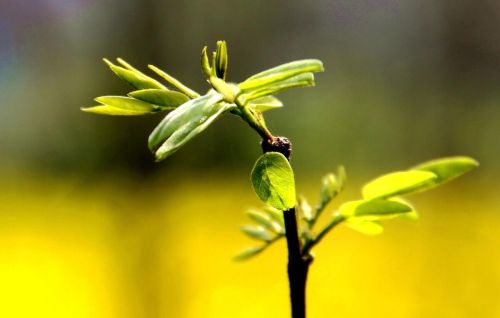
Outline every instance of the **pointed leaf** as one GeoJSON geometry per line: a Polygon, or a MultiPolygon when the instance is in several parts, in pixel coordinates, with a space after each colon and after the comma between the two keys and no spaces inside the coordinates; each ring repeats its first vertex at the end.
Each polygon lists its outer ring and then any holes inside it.
{"type": "Polygon", "coordinates": [[[82,108],[80,109],[85,112],[103,115],[122,116],[137,116],[151,114],[151,112],[147,112],[135,110],[125,109],[115,107],[108,105],[99,105],[95,106],[82,108]]]}
{"type": "Polygon", "coordinates": [[[409,201],[402,198],[397,198],[399,197],[395,198],[391,198],[390,201],[394,201],[402,203],[406,205],[411,208],[411,211],[398,215],[399,218],[407,220],[414,222],[418,221],[419,217],[418,213],[415,208],[409,201]]]}
{"type": "Polygon", "coordinates": [[[323,72],[324,70],[323,65],[321,61],[316,59],[305,59],[291,62],[280,65],[267,70],[256,74],[248,78],[245,82],[255,81],[261,79],[267,79],[286,76],[291,77],[298,74],[310,72],[323,72]]]}
{"type": "Polygon", "coordinates": [[[196,98],[200,96],[199,94],[188,87],[186,86],[178,80],[161,69],[153,65],[148,65],[149,68],[168,82],[172,85],[191,98],[196,98]]]}
{"type": "Polygon", "coordinates": [[[362,200],[352,201],[345,203],[341,206],[339,210],[340,214],[346,217],[368,217],[372,216],[377,217],[387,217],[396,216],[402,213],[406,213],[412,211],[412,207],[405,204],[401,202],[381,199],[375,199],[371,200],[362,200]]]}
{"type": "Polygon", "coordinates": [[[266,249],[267,245],[261,245],[263,246],[255,247],[251,247],[244,250],[233,257],[233,260],[237,261],[241,261],[246,260],[261,253],[262,251],[266,249]]]}
{"type": "Polygon", "coordinates": [[[362,191],[364,199],[383,198],[412,193],[426,187],[438,177],[434,173],[430,172],[413,170],[414,171],[406,171],[396,172],[384,175],[370,182],[363,187],[362,191]]]}
{"type": "Polygon", "coordinates": [[[412,168],[411,170],[426,171],[434,173],[437,177],[433,182],[428,185],[423,191],[454,179],[466,173],[479,166],[478,162],[472,158],[463,156],[454,157],[444,158],[434,160],[423,163],[412,168]]]}
{"type": "Polygon", "coordinates": [[[294,177],[292,169],[287,159],[281,153],[275,152],[270,152],[261,156],[257,161],[252,171],[251,176],[253,186],[255,191],[261,200],[279,210],[287,210],[293,208],[296,202],[294,177]]]}
{"type": "Polygon", "coordinates": [[[154,79],[136,70],[131,67],[129,69],[118,66],[115,65],[105,58],[104,61],[109,67],[112,71],[122,79],[127,82],[132,86],[137,89],[146,89],[150,88],[163,89],[167,89],[163,85],[154,79]]]}
{"type": "Polygon", "coordinates": [[[122,109],[137,111],[148,112],[153,112],[157,110],[155,106],[147,102],[142,101],[134,98],[123,96],[102,96],[94,99],[99,103],[122,109]]]}
{"type": "Polygon", "coordinates": [[[232,106],[224,103],[219,103],[222,99],[221,95],[213,91],[211,91],[205,95],[191,100],[185,103],[168,114],[160,123],[149,136],[149,147],[155,154],[158,161],[162,160],[169,156],[194,137],[204,130],[216,119],[232,106]]]}
{"type": "Polygon", "coordinates": [[[160,106],[163,108],[173,109],[189,101],[189,97],[179,92],[175,91],[160,89],[146,89],[142,90],[139,90],[129,93],[130,96],[137,99],[153,104],[160,106]]]}
{"type": "MultiPolygon", "coordinates": [[[[244,91],[239,97],[243,102],[244,104],[249,101],[256,99],[263,96],[274,95],[282,91],[292,88],[296,87],[315,86],[314,75],[311,73],[306,73],[304,74],[300,74],[283,81],[255,89],[251,89],[244,91]]],[[[241,88],[241,84],[237,85],[241,88]]]]}

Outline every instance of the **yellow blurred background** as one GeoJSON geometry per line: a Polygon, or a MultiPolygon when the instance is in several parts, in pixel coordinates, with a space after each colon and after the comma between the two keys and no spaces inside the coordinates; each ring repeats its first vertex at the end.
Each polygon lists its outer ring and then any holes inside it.
{"type": "Polygon", "coordinates": [[[121,56],[142,70],[149,63],[158,65],[200,91],[205,90],[198,64],[200,47],[223,38],[229,42],[229,79],[237,81],[265,68],[296,59],[312,57],[323,59],[327,71],[317,77],[318,87],[287,92],[281,96],[286,107],[268,115],[269,126],[277,134],[289,136],[294,144],[293,164],[296,171],[299,192],[308,196],[313,203],[318,197],[320,176],[344,163],[348,171],[347,191],[328,209],[332,212],[341,201],[356,198],[363,183],[380,174],[408,167],[431,158],[452,155],[470,155],[480,161],[482,167],[463,178],[431,192],[410,197],[421,214],[420,222],[389,221],[382,236],[367,237],[340,226],[316,249],[308,286],[308,310],[310,317],[500,317],[500,255],[498,179],[500,175],[500,150],[497,139],[500,129],[500,29],[499,4],[492,0],[464,2],[444,1],[250,1],[60,0],[0,1],[0,273],[0,317],[184,318],[197,317],[289,317],[285,243],[280,242],[251,261],[236,263],[230,259],[242,248],[256,244],[239,233],[239,226],[246,223],[244,209],[261,205],[248,182],[250,170],[259,153],[258,138],[250,129],[231,116],[225,116],[171,158],[156,165],[146,146],[147,135],[162,117],[128,118],[97,117],[79,112],[79,107],[93,105],[92,97],[127,93],[127,88],[103,64],[100,58],[121,56]]]}

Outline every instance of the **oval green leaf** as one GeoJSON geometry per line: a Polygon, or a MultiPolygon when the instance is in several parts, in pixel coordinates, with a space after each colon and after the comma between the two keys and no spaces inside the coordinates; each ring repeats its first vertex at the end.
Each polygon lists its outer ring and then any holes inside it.
{"type": "Polygon", "coordinates": [[[146,89],[142,90],[139,90],[128,93],[131,97],[159,106],[162,108],[174,109],[188,101],[189,101],[189,97],[182,93],[175,91],[168,90],[162,89],[146,89]]]}
{"type": "Polygon", "coordinates": [[[387,174],[375,179],[364,186],[362,190],[363,197],[366,199],[381,198],[385,198],[397,195],[401,195],[416,192],[432,183],[437,177],[433,172],[423,171],[411,170],[413,171],[404,171],[387,174]]]}
{"type": "Polygon", "coordinates": [[[295,184],[293,171],[288,161],[283,154],[276,152],[270,152],[261,156],[257,161],[252,171],[251,176],[253,187],[256,193],[262,201],[279,210],[288,210],[294,207],[296,202],[295,184]]]}
{"type": "Polygon", "coordinates": [[[150,135],[148,141],[149,147],[155,154],[157,161],[161,161],[176,151],[186,143],[204,130],[225,111],[232,107],[225,103],[218,103],[222,100],[222,96],[214,91],[211,91],[205,95],[191,100],[172,111],[163,119],[150,135]]]}
{"type": "Polygon", "coordinates": [[[472,158],[463,156],[459,156],[455,157],[443,158],[429,161],[416,166],[412,168],[412,170],[425,171],[434,173],[437,177],[433,182],[426,187],[425,190],[431,188],[449,181],[454,179],[470,171],[479,166],[478,162],[472,158]]]}
{"type": "Polygon", "coordinates": [[[380,217],[384,218],[398,216],[399,214],[411,212],[413,210],[411,206],[399,201],[393,201],[381,199],[374,199],[372,200],[363,200],[351,201],[343,204],[339,209],[340,214],[346,217],[380,217]]]}

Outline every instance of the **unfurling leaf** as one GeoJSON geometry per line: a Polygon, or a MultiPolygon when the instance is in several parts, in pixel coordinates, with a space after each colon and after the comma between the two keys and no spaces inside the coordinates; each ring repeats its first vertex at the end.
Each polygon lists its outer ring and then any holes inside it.
{"type": "Polygon", "coordinates": [[[201,58],[201,68],[204,75],[208,78],[213,75],[212,72],[212,68],[211,68],[207,54],[207,46],[206,46],[202,49],[201,58]]]}
{"type": "Polygon", "coordinates": [[[189,101],[189,97],[182,93],[175,91],[160,89],[146,89],[134,91],[128,94],[130,96],[137,99],[156,105],[160,106],[162,108],[173,109],[189,101]]]}
{"type": "Polygon", "coordinates": [[[150,149],[155,153],[157,161],[161,161],[176,151],[182,146],[205,129],[216,119],[232,106],[224,103],[219,103],[222,99],[221,95],[213,91],[211,91],[205,95],[191,100],[185,103],[168,114],[160,123],[149,136],[148,144],[150,149]]]}
{"type": "Polygon", "coordinates": [[[413,171],[404,171],[387,174],[377,178],[364,186],[362,190],[363,197],[366,199],[381,198],[385,198],[393,196],[413,193],[425,188],[438,177],[432,172],[412,170],[413,171]]]}
{"type": "Polygon", "coordinates": [[[95,99],[98,102],[102,104],[102,105],[95,106],[81,109],[82,111],[87,112],[106,115],[127,116],[131,116],[144,115],[154,113],[159,111],[160,109],[154,105],[140,100],[128,97],[120,96],[103,96],[95,99]]]}
{"type": "Polygon", "coordinates": [[[348,219],[345,223],[345,225],[354,230],[366,235],[377,235],[382,233],[383,231],[383,227],[379,222],[375,221],[357,220],[359,219],[353,218],[352,219],[348,219]]]}
{"type": "Polygon", "coordinates": [[[346,217],[389,217],[396,216],[402,213],[406,213],[412,211],[412,207],[402,202],[386,200],[382,199],[374,199],[372,200],[362,200],[352,201],[345,203],[341,206],[339,210],[340,214],[346,217]]]}
{"type": "Polygon", "coordinates": [[[217,41],[217,45],[214,69],[215,67],[215,75],[219,78],[223,80],[225,80],[227,74],[228,62],[227,46],[225,41],[217,41]]]}
{"type": "Polygon", "coordinates": [[[158,89],[165,89],[167,88],[154,79],[146,75],[132,67],[127,63],[121,59],[119,59],[120,63],[127,66],[125,68],[115,65],[105,58],[104,61],[115,74],[135,88],[138,89],[147,89],[151,88],[158,89]]]}
{"type": "Polygon", "coordinates": [[[275,236],[270,233],[262,226],[241,226],[241,231],[250,237],[255,239],[260,240],[267,242],[270,242],[275,236]]]}
{"type": "Polygon", "coordinates": [[[251,247],[244,250],[233,257],[233,260],[237,261],[241,261],[246,260],[261,253],[267,246],[268,245],[261,245],[263,246],[255,247],[251,247]]]}
{"type": "Polygon", "coordinates": [[[288,161],[283,154],[276,152],[268,152],[260,157],[257,161],[252,171],[251,176],[253,186],[256,193],[262,201],[279,210],[288,210],[294,207],[296,202],[294,174],[288,161]]]}
{"type": "Polygon", "coordinates": [[[444,158],[433,160],[420,164],[412,168],[412,170],[425,171],[432,172],[438,177],[424,189],[422,190],[426,190],[446,182],[454,179],[466,173],[479,166],[479,163],[471,157],[457,156],[459,157],[454,157],[444,158]]]}

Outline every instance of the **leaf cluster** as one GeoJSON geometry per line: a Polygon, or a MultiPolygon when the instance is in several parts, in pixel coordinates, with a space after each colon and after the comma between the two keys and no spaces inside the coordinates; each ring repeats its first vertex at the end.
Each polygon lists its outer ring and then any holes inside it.
{"type": "Polygon", "coordinates": [[[149,65],[149,69],[164,80],[165,84],[141,72],[119,57],[116,64],[104,59],[109,68],[120,78],[135,89],[124,96],[102,96],[95,99],[99,105],[81,109],[86,112],[104,115],[133,116],[169,112],[152,132],[148,139],[148,145],[158,161],[165,159],[179,149],[190,140],[202,132],[224,113],[231,113],[241,117],[263,137],[270,139],[272,136],[265,124],[263,112],[282,107],[282,102],[273,95],[290,88],[314,85],[314,73],[323,71],[322,63],[318,60],[309,59],[297,61],[281,65],[256,74],[239,83],[227,82],[228,60],[226,41],[218,41],[216,51],[212,53],[210,63],[207,53],[207,47],[203,48],[201,56],[201,68],[210,87],[206,93],[201,95],[161,69],[153,65],[149,65]]]}
{"type": "MultiPolygon", "coordinates": [[[[346,180],[346,175],[344,167],[339,167],[336,173],[330,173],[324,176],[322,180],[319,200],[315,207],[311,206],[305,198],[301,197],[295,202],[289,201],[295,198],[295,186],[293,180],[293,173],[286,159],[281,154],[273,153],[268,153],[259,158],[252,172],[252,182],[256,193],[266,205],[264,209],[257,212],[261,214],[271,209],[274,213],[296,206],[300,222],[299,229],[303,255],[308,254],[312,248],[316,245],[334,228],[339,224],[343,224],[352,229],[367,235],[375,235],[383,232],[383,221],[396,218],[401,218],[409,220],[418,220],[418,215],[416,209],[403,196],[428,190],[454,179],[468,172],[478,166],[477,160],[467,157],[451,157],[434,160],[423,163],[406,170],[385,174],[366,183],[362,188],[362,198],[358,200],[348,201],[340,205],[330,216],[326,225],[316,231],[315,226],[319,218],[331,202],[344,188],[346,180]]],[[[265,223],[266,219],[251,217],[258,224],[255,226],[246,226],[242,228],[244,233],[265,243],[259,246],[250,248],[237,255],[234,259],[241,260],[257,255],[286,234],[282,233],[272,235],[265,223]],[[250,231],[257,231],[259,228],[259,235],[251,235],[250,231]]]]}

